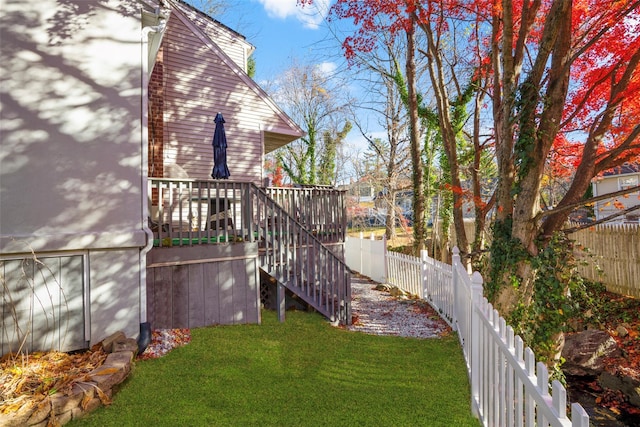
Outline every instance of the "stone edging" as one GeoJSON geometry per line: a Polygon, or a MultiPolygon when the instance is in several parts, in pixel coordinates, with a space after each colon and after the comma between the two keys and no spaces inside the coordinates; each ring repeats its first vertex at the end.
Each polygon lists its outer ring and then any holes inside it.
{"type": "Polygon", "coordinates": [[[102,341],[103,349],[109,353],[103,364],[92,371],[87,375],[91,380],[75,383],[69,395],[59,394],[48,396],[36,404],[25,404],[18,411],[6,414],[0,414],[0,426],[15,426],[44,427],[48,425],[64,425],[73,419],[77,419],[101,406],[104,400],[110,400],[113,394],[113,388],[124,381],[130,372],[132,363],[137,353],[137,342],[131,338],[127,339],[121,331],[102,341]]]}

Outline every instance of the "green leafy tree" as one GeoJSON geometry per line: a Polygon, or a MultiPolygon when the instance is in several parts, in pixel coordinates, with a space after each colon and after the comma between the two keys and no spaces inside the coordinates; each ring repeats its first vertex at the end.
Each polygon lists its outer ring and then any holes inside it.
{"type": "Polygon", "coordinates": [[[336,80],[316,66],[301,66],[293,65],[282,75],[275,90],[274,96],[286,109],[289,114],[306,132],[306,136],[276,151],[276,156],[285,173],[293,183],[304,184],[317,184],[335,181],[336,172],[335,163],[337,147],[351,129],[351,125],[346,118],[346,105],[344,83],[336,80]]]}
{"type": "Polygon", "coordinates": [[[318,183],[321,185],[336,185],[337,175],[336,160],[339,146],[343,143],[345,138],[352,128],[351,122],[346,121],[341,131],[334,131],[326,130],[323,135],[324,149],[320,156],[320,160],[318,172],[318,183]]]}

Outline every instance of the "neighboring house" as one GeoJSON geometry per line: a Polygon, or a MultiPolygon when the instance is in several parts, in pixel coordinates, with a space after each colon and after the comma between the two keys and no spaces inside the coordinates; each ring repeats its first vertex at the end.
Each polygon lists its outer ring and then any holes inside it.
{"type": "MultiPolygon", "coordinates": [[[[616,192],[629,188],[638,186],[640,182],[640,163],[627,163],[607,171],[593,180],[593,193],[594,197],[616,192]]],[[[594,208],[596,220],[602,219],[632,207],[640,205],[640,192],[636,191],[624,195],[602,200],[597,202],[594,208]]],[[[640,209],[638,209],[612,219],[609,223],[636,223],[640,222],[640,209]]]]}
{"type": "Polygon", "coordinates": [[[356,181],[352,181],[348,184],[341,186],[346,191],[348,196],[354,200],[356,204],[363,203],[371,203],[374,201],[376,192],[375,187],[367,178],[362,178],[356,181]]]}
{"type": "Polygon", "coordinates": [[[0,171],[0,272],[2,307],[0,352],[86,348],[118,330],[131,337],[144,336],[150,327],[190,327],[217,323],[260,322],[260,289],[258,269],[274,276],[279,287],[299,292],[303,285],[311,305],[321,297],[338,308],[317,308],[330,318],[341,307],[340,322],[348,318],[344,268],[324,246],[317,238],[330,235],[338,245],[345,230],[328,227],[329,220],[342,225],[341,194],[331,194],[332,203],[320,219],[305,214],[304,202],[324,199],[315,193],[288,194],[277,203],[257,185],[263,180],[262,155],[303,135],[299,129],[246,74],[246,59],[253,48],[240,35],[179,1],[86,0],[76,3],[47,0],[3,3],[0,13],[1,64],[0,171]],[[188,188],[189,194],[238,193],[238,207],[225,220],[236,228],[213,237],[209,223],[195,231],[192,216],[210,215],[213,205],[189,200],[189,218],[162,214],[165,202],[176,204],[172,196],[188,188]],[[223,184],[211,180],[213,119],[221,111],[226,119],[230,181],[223,184]],[[301,258],[309,265],[326,262],[332,275],[319,277],[291,264],[301,258]],[[339,301],[325,283],[338,283],[342,288],[339,301]],[[162,223],[154,226],[153,217],[162,223]]]}

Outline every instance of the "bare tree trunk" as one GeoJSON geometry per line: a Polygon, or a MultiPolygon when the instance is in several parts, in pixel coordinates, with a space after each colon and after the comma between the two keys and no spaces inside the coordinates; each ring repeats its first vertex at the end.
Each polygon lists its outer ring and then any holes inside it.
{"type": "MultiPolygon", "coordinates": [[[[547,156],[558,130],[566,97],[570,68],[567,64],[571,38],[570,30],[571,0],[555,0],[545,23],[537,55],[525,81],[517,89],[516,84],[520,76],[524,35],[536,9],[523,8],[521,19],[522,25],[515,49],[509,48],[514,45],[513,22],[513,5],[511,0],[502,0],[503,37],[501,50],[496,36],[493,64],[497,67],[502,64],[502,94],[498,89],[494,93],[494,103],[501,103],[493,108],[497,132],[496,150],[500,177],[497,195],[497,219],[503,223],[511,217],[512,221],[509,235],[496,237],[500,239],[517,239],[531,256],[537,255],[536,240],[541,230],[536,220],[540,207],[540,185],[547,156]],[[551,69],[548,74],[549,80],[545,92],[543,78],[551,57],[551,69]],[[544,99],[543,113],[539,116],[538,109],[544,99]],[[518,123],[517,142],[515,142],[515,127],[518,123]],[[516,99],[518,99],[518,114],[516,114],[516,99]],[[496,55],[503,59],[500,63],[496,55]]],[[[502,271],[501,283],[496,299],[496,306],[503,316],[508,317],[518,304],[528,305],[533,297],[533,282],[535,273],[528,262],[522,261],[516,267],[516,273],[520,280],[520,285],[517,289],[510,285],[508,270],[502,271]]],[[[499,27],[498,17],[494,17],[494,33],[499,27]]]]}
{"type": "Polygon", "coordinates": [[[557,0],[553,4],[545,25],[538,55],[531,71],[521,90],[520,122],[518,140],[520,175],[519,189],[514,207],[513,224],[513,236],[521,241],[523,245],[531,255],[537,255],[536,239],[541,227],[535,220],[540,208],[540,188],[546,160],[559,128],[566,99],[571,68],[568,64],[570,58],[571,36],[571,0],[557,0]],[[543,87],[544,71],[551,55],[551,64],[548,72],[549,80],[545,91],[543,87]],[[536,111],[543,101],[544,106],[538,120],[536,111]]]}
{"type": "Polygon", "coordinates": [[[500,28],[504,25],[503,45],[512,46],[513,40],[512,25],[513,19],[511,12],[512,5],[510,0],[502,0],[502,17],[494,11],[492,26],[493,30],[492,37],[492,62],[494,73],[493,90],[492,94],[493,116],[495,127],[495,135],[496,155],[499,179],[496,191],[496,219],[503,222],[512,215],[513,199],[511,192],[515,178],[515,166],[513,160],[513,125],[511,117],[515,95],[515,81],[517,77],[510,47],[503,51],[500,41],[500,28]]]}
{"type": "MultiPolygon", "coordinates": [[[[460,169],[457,152],[456,133],[452,125],[451,106],[445,80],[445,75],[441,57],[435,36],[429,24],[420,25],[427,37],[427,56],[429,68],[429,73],[437,104],[437,109],[441,134],[445,151],[450,169],[453,198],[453,211],[454,227],[456,235],[456,243],[462,255],[469,255],[469,246],[464,225],[463,210],[462,184],[460,178],[460,169]]],[[[462,257],[465,263],[469,262],[469,257],[462,257]]]]}
{"type": "Polygon", "coordinates": [[[413,199],[414,215],[414,230],[413,228],[414,241],[413,245],[416,252],[420,250],[424,249],[427,237],[424,210],[425,212],[423,172],[421,157],[421,149],[419,133],[419,120],[416,85],[415,44],[415,20],[412,19],[412,23],[411,28],[406,31],[407,43],[406,71],[408,91],[409,115],[409,128],[410,148],[412,163],[413,199]]]}
{"type": "Polygon", "coordinates": [[[473,164],[471,170],[474,202],[475,220],[475,234],[471,249],[471,260],[472,264],[480,259],[481,252],[484,248],[485,228],[486,227],[487,215],[493,206],[495,201],[495,193],[488,202],[484,202],[481,187],[481,157],[483,150],[480,141],[480,130],[481,126],[480,121],[481,111],[482,107],[483,91],[479,91],[475,99],[473,133],[472,139],[474,147],[474,153],[473,164]]]}

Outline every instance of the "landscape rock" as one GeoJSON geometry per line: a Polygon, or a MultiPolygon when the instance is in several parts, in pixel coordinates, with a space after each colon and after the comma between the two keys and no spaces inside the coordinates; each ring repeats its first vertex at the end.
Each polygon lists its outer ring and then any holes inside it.
{"type": "Polygon", "coordinates": [[[113,334],[101,341],[102,346],[104,351],[107,353],[111,353],[113,349],[113,344],[116,342],[121,341],[125,341],[126,337],[124,333],[120,331],[113,334]]]}
{"type": "Polygon", "coordinates": [[[49,400],[45,399],[38,404],[26,423],[29,425],[35,425],[44,421],[46,421],[51,411],[51,405],[49,400]]]}
{"type": "Polygon", "coordinates": [[[618,336],[622,338],[626,337],[629,333],[628,329],[623,325],[619,325],[616,329],[616,332],[618,336]]]}
{"type": "Polygon", "coordinates": [[[58,424],[59,425],[63,425],[69,423],[72,419],[72,411],[70,410],[66,412],[58,415],[55,415],[55,420],[58,424]]]}
{"type": "Polygon", "coordinates": [[[92,381],[96,383],[102,390],[106,392],[116,385],[122,382],[127,376],[130,370],[130,364],[133,358],[133,352],[123,351],[125,352],[112,353],[108,356],[103,365],[92,371],[89,375],[92,381]]]}
{"type": "Polygon", "coordinates": [[[64,413],[70,411],[79,405],[82,399],[83,395],[81,394],[72,394],[70,395],[56,394],[50,397],[51,407],[52,413],[56,415],[64,413]]]}
{"type": "Polygon", "coordinates": [[[391,290],[391,286],[390,286],[386,284],[378,284],[377,286],[376,284],[375,290],[379,291],[388,292],[391,290]]]}
{"type": "Polygon", "coordinates": [[[119,340],[114,342],[112,348],[113,353],[126,351],[133,352],[135,355],[138,351],[138,344],[136,340],[132,338],[128,338],[124,340],[119,340]]]}
{"type": "Polygon", "coordinates": [[[605,331],[595,330],[587,330],[575,333],[565,335],[565,344],[562,352],[562,356],[565,360],[562,369],[566,375],[577,376],[598,376],[602,372],[604,367],[603,362],[606,357],[618,355],[620,351],[615,340],[605,331]]]}
{"type": "Polygon", "coordinates": [[[403,299],[408,297],[408,293],[399,288],[395,286],[389,290],[390,295],[396,298],[398,298],[403,299]]]}
{"type": "Polygon", "coordinates": [[[628,399],[629,403],[640,408],[640,381],[629,376],[615,375],[605,371],[598,377],[598,382],[601,387],[621,391],[628,399]]]}
{"type": "Polygon", "coordinates": [[[101,406],[102,402],[99,398],[93,398],[89,400],[84,409],[84,413],[88,413],[96,409],[101,406]]]}

